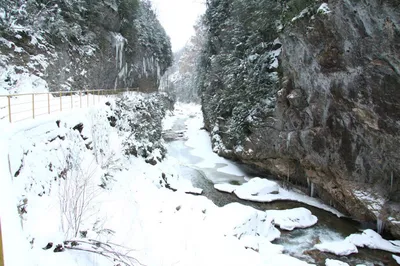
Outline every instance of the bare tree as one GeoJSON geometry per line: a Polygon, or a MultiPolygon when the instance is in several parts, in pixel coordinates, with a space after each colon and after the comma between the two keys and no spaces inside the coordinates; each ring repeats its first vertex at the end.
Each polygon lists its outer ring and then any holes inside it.
{"type": "MultiPolygon", "coordinates": [[[[83,223],[96,214],[94,207],[94,200],[99,195],[101,188],[94,182],[93,178],[97,171],[98,167],[94,159],[82,170],[82,165],[83,157],[81,152],[83,149],[77,145],[79,147],[72,148],[68,148],[64,153],[66,165],[60,174],[60,189],[59,194],[62,228],[67,237],[77,237],[83,223]]],[[[72,134],[67,137],[74,139],[74,137],[79,138],[79,135],[72,134]]]]}

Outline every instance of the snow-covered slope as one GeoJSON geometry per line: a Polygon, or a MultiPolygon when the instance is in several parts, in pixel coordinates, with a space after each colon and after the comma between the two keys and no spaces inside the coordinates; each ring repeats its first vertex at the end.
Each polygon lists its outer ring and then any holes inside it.
{"type": "MultiPolygon", "coordinates": [[[[124,101],[131,108],[130,112],[124,111],[116,101],[111,100],[105,105],[78,112],[65,113],[36,120],[14,124],[1,133],[1,144],[4,149],[0,159],[2,180],[0,188],[1,202],[1,217],[6,265],[115,265],[114,260],[122,265],[179,265],[283,265],[282,261],[292,261],[291,265],[305,265],[306,263],[282,254],[282,248],[271,249],[270,241],[280,236],[278,231],[267,214],[238,204],[229,205],[220,209],[205,197],[188,195],[180,191],[174,192],[165,185],[167,181],[180,182],[173,158],[156,158],[156,163],[148,161],[149,156],[157,157],[161,150],[153,149],[149,155],[139,147],[137,156],[126,153],[127,131],[121,130],[122,126],[130,127],[143,123],[142,116],[154,102],[154,96],[135,95],[124,101]],[[277,260],[266,260],[260,250],[276,255],[277,260]],[[231,226],[225,227],[221,217],[231,226]],[[111,118],[118,113],[117,121],[111,118]]],[[[145,143],[149,153],[148,146],[162,139],[148,138],[158,126],[142,126],[132,130],[131,140],[136,143],[145,143]]]]}

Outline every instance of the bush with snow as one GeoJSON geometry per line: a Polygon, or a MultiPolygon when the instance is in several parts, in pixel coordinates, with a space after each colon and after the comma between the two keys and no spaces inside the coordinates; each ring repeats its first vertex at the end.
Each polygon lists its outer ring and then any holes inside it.
{"type": "Polygon", "coordinates": [[[122,144],[124,155],[133,155],[145,158],[146,162],[154,165],[160,162],[165,158],[166,150],[162,136],[162,121],[169,106],[166,105],[169,101],[166,94],[142,94],[124,95],[114,101],[116,102],[109,102],[110,107],[109,118],[110,124],[118,129],[119,134],[123,139],[122,144]]]}

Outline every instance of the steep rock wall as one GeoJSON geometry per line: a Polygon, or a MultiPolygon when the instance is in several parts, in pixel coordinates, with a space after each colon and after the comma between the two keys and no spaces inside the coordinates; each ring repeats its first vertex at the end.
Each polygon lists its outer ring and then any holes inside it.
{"type": "MultiPolygon", "coordinates": [[[[301,186],[350,215],[364,221],[384,220],[389,230],[396,236],[400,235],[399,221],[400,169],[400,157],[398,153],[400,146],[399,124],[400,114],[399,95],[400,81],[400,7],[397,1],[347,1],[329,1],[326,10],[319,8],[322,4],[312,2],[304,12],[289,22],[280,21],[285,26],[277,35],[282,46],[277,72],[279,76],[279,89],[269,88],[262,112],[250,110],[241,138],[235,137],[229,122],[231,116],[212,116],[207,110],[207,103],[203,100],[206,124],[212,133],[215,151],[222,155],[247,163],[285,180],[301,186]]],[[[247,87],[249,94],[253,89],[247,87]]]]}
{"type": "Polygon", "coordinates": [[[39,0],[29,1],[6,1],[0,3],[0,30],[2,38],[0,40],[0,87],[11,93],[23,91],[21,74],[34,75],[39,79],[44,79],[51,91],[66,90],[106,89],[133,87],[139,87],[143,91],[156,91],[162,75],[172,62],[172,54],[169,38],[158,21],[149,2],[134,0],[120,0],[94,1],[87,0],[43,1],[39,0]]]}

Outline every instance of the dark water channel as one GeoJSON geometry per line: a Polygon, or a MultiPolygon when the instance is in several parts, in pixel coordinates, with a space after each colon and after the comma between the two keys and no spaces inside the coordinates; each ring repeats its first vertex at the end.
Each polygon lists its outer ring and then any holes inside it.
{"type": "MultiPolygon", "coordinates": [[[[397,265],[393,258],[391,253],[377,250],[358,248],[359,253],[346,256],[338,256],[312,249],[315,244],[321,242],[339,240],[344,238],[353,233],[360,232],[365,226],[349,218],[339,218],[335,215],[327,211],[311,206],[302,203],[290,201],[277,201],[270,203],[261,203],[242,200],[230,193],[219,192],[214,188],[214,184],[221,183],[236,183],[240,184],[246,181],[243,177],[218,172],[218,169],[224,166],[223,164],[216,164],[214,168],[199,168],[194,165],[202,161],[202,159],[191,154],[191,148],[185,145],[185,140],[182,133],[185,129],[184,124],[184,119],[179,119],[170,133],[174,131],[179,133],[175,137],[171,136],[172,141],[168,142],[168,155],[179,160],[181,164],[180,169],[180,176],[191,180],[194,186],[203,189],[203,195],[214,202],[216,205],[221,207],[233,202],[237,202],[263,211],[268,210],[281,210],[302,207],[309,209],[313,214],[318,217],[318,223],[312,227],[304,229],[296,229],[292,231],[287,231],[281,230],[281,237],[272,243],[283,245],[286,253],[310,263],[314,263],[318,265],[325,265],[325,259],[329,258],[343,261],[351,265],[397,265]]],[[[248,177],[254,177],[249,174],[248,177]]]]}

